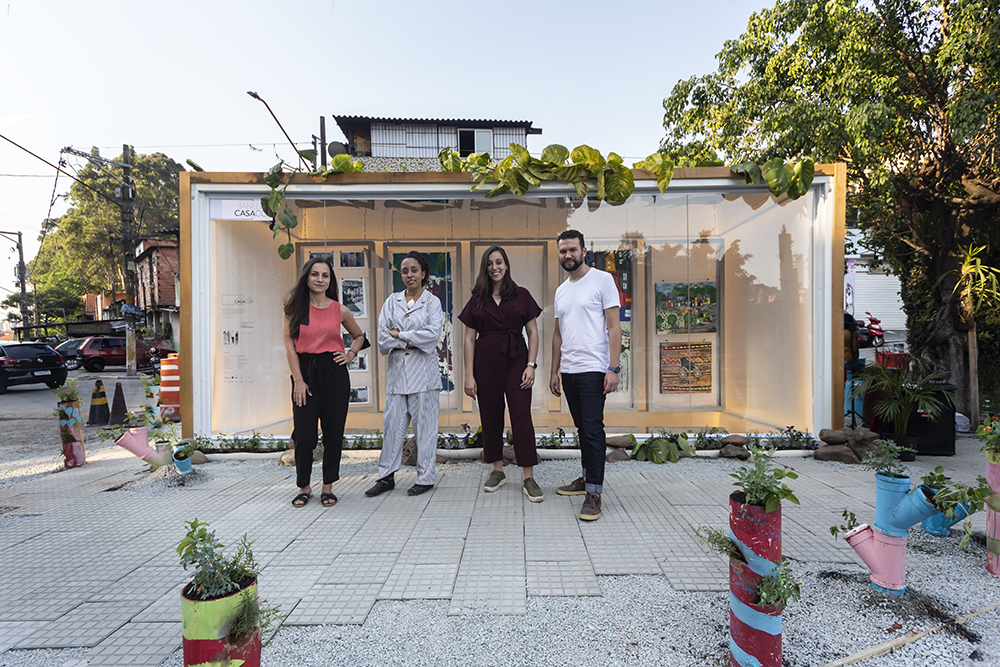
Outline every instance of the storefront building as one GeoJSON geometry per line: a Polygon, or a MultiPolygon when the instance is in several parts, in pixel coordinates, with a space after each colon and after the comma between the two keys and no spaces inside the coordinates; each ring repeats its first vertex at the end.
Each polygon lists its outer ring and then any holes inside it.
{"type": "MultiPolygon", "coordinates": [[[[389,294],[403,288],[397,273],[399,257],[412,249],[424,253],[433,268],[431,291],[441,299],[446,321],[438,353],[442,384],[440,426],[443,433],[478,427],[478,407],[463,391],[463,328],[457,317],[470,295],[484,250],[495,242],[506,247],[514,281],[529,289],[541,307],[539,369],[533,396],[533,419],[539,434],[573,427],[565,402],[547,392],[555,289],[566,276],[557,261],[556,235],[569,228],[584,233],[591,266],[612,273],[621,295],[622,367],[620,389],[608,397],[605,421],[610,431],[649,432],[720,427],[732,432],[773,431],[792,426],[807,433],[842,424],[843,380],[841,361],[844,207],[844,166],[820,165],[810,191],[798,200],[777,199],[724,168],[679,169],[664,195],[645,172],[635,171],[636,190],[624,204],[579,199],[568,183],[547,182],[524,197],[483,198],[483,191],[471,192],[468,174],[365,173],[333,175],[326,182],[296,175],[285,194],[301,222],[293,230],[294,256],[282,261],[267,220],[258,201],[269,192],[261,174],[182,173],[181,214],[182,406],[185,436],[251,432],[288,436],[291,429],[290,379],[282,339],[282,303],[304,262],[314,253],[331,253],[344,303],[374,342],[378,311],[389,294]]],[[[374,344],[351,365],[352,397],[347,432],[381,429],[386,365],[374,344]]]]}

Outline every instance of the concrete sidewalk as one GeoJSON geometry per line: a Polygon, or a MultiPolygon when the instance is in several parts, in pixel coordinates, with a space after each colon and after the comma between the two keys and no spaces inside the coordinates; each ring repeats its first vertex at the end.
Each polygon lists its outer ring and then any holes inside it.
{"type": "MultiPolygon", "coordinates": [[[[527,596],[600,596],[597,575],[641,574],[663,576],[675,590],[720,591],[728,589],[727,563],[699,547],[693,529],[702,523],[725,529],[735,461],[683,459],[679,464],[624,463],[607,465],[602,519],[587,524],[576,519],[583,497],[558,497],[555,487],[571,480],[564,474],[576,464],[540,465],[535,474],[547,497],[534,505],[521,494],[519,468],[507,467],[509,483],[492,495],[481,492],[488,466],[467,463],[439,465],[436,488],[421,497],[407,497],[404,491],[416,477],[411,468],[397,474],[397,490],[371,500],[362,493],[375,480],[373,452],[345,455],[335,508],[323,508],[318,501],[318,466],[314,473],[314,499],[303,509],[292,508],[294,470],[271,461],[252,463],[212,463],[200,468],[203,482],[187,487],[121,485],[147,478],[146,465],[117,448],[98,450],[86,466],[0,488],[0,511],[7,526],[0,536],[0,653],[9,649],[89,647],[88,665],[157,665],[181,645],[179,593],[190,575],[180,568],[175,550],[188,519],[206,520],[230,549],[248,532],[262,570],[260,594],[281,607],[291,625],[362,624],[377,599],[448,599],[450,613],[525,614],[527,596]]],[[[802,505],[783,504],[783,555],[810,562],[861,562],[843,540],[834,541],[828,533],[845,507],[867,522],[873,516],[874,480],[862,467],[784,458],[801,476],[790,484],[802,505]]],[[[976,439],[960,437],[957,457],[924,457],[908,466],[914,479],[941,464],[955,480],[972,483],[985,467],[976,439]]],[[[984,530],[985,516],[975,516],[976,530],[984,530]]]]}

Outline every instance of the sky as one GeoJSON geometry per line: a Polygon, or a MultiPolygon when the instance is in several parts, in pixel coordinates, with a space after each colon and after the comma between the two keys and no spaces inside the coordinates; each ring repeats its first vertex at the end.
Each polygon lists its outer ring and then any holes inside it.
{"type": "MultiPolygon", "coordinates": [[[[280,157],[295,158],[265,107],[245,94],[253,90],[266,100],[294,140],[307,141],[319,133],[319,116],[327,116],[327,141],[343,140],[332,115],[529,120],[544,133],[529,137],[529,150],[537,154],[550,142],[572,147],[586,143],[606,154],[613,150],[631,163],[655,151],[663,137],[662,102],[677,81],[716,70],[715,56],[726,40],[742,35],[751,14],[773,5],[773,0],[638,1],[548,0],[472,3],[465,0],[285,0],[135,2],[127,0],[0,0],[0,134],[55,164],[65,146],[88,152],[95,145],[106,159],[118,156],[126,142],[142,153],[162,152],[182,164],[189,158],[208,171],[267,171],[280,157]]],[[[53,195],[68,193],[70,180],[0,138],[0,232],[23,232],[26,262],[37,254],[40,225],[49,213],[53,195]]],[[[13,243],[0,236],[0,300],[15,289],[17,253],[13,243]]],[[[65,212],[65,202],[58,198],[50,211],[53,218],[65,212]]],[[[66,156],[70,164],[81,169],[83,160],[66,156]]]]}

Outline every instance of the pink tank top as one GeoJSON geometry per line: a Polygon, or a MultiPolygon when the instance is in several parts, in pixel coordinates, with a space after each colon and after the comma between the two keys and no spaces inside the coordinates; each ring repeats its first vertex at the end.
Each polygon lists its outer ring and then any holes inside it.
{"type": "Polygon", "coordinates": [[[341,303],[334,301],[329,307],[322,309],[309,305],[309,325],[300,325],[299,335],[295,342],[295,350],[299,353],[310,353],[315,354],[327,352],[345,351],[341,330],[341,303]]]}

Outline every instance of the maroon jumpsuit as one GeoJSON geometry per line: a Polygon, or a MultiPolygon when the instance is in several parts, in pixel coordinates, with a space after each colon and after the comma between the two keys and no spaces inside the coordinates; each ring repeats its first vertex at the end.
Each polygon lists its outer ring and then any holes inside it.
{"type": "Polygon", "coordinates": [[[502,459],[505,396],[511,420],[512,441],[519,466],[528,467],[538,464],[534,430],[531,417],[531,388],[521,389],[522,375],[528,361],[528,351],[522,332],[525,325],[543,312],[526,288],[519,287],[517,297],[501,300],[499,306],[490,295],[483,307],[479,306],[475,294],[468,302],[459,317],[461,322],[478,333],[474,349],[473,376],[477,384],[477,395],[480,411],[485,462],[491,463],[502,459]]]}

